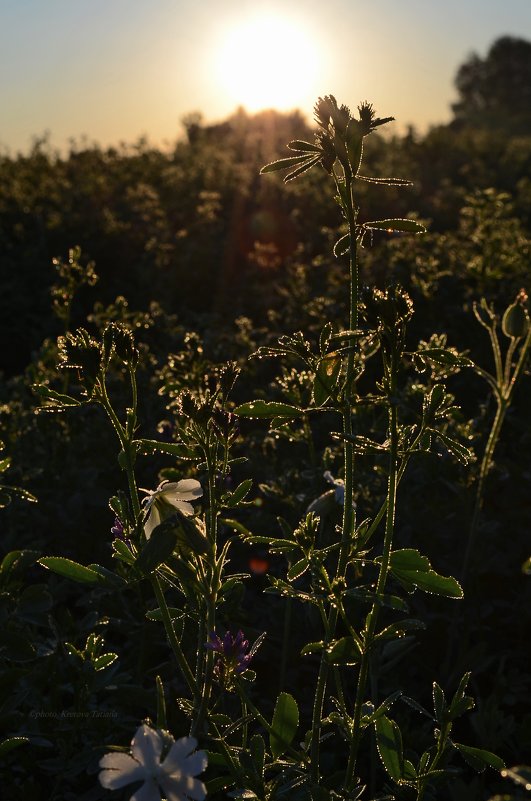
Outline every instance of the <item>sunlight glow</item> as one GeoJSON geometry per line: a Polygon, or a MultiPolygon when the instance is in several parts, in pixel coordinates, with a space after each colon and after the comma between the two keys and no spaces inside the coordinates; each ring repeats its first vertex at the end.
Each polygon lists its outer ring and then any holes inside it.
{"type": "Polygon", "coordinates": [[[214,68],[221,90],[230,97],[232,101],[250,111],[256,111],[267,108],[290,109],[299,106],[308,93],[312,92],[318,70],[318,48],[301,26],[292,22],[281,14],[270,14],[252,17],[237,23],[226,31],[215,57],[214,68]]]}

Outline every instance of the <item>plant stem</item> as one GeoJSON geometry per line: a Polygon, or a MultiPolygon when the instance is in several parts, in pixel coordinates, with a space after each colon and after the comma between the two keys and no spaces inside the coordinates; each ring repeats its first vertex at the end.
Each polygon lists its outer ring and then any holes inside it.
{"type": "MultiPolygon", "coordinates": [[[[341,542],[336,575],[336,579],[344,579],[346,572],[352,537],[355,526],[353,491],[354,461],[353,444],[344,439],[344,476],[345,490],[341,542]]],[[[345,211],[349,228],[350,257],[349,264],[350,280],[349,325],[351,331],[358,327],[358,273],[356,224],[352,194],[352,176],[345,176],[345,185],[347,200],[345,211]]],[[[311,765],[312,779],[315,783],[319,783],[319,742],[324,699],[329,669],[329,665],[325,656],[325,648],[321,657],[312,716],[311,765]]],[[[345,396],[343,412],[343,433],[348,436],[352,436],[353,428],[352,424],[351,403],[354,368],[354,354],[351,349],[348,354],[345,382],[345,396]]],[[[338,618],[338,611],[335,606],[330,609],[328,631],[326,638],[327,643],[334,637],[338,618]]]]}
{"type": "Polygon", "coordinates": [[[389,407],[390,457],[387,499],[387,509],[383,551],[376,588],[377,599],[373,604],[366,621],[363,651],[358,680],[353,720],[353,732],[344,784],[345,789],[350,790],[353,782],[358,752],[362,734],[361,723],[362,709],[365,697],[370,664],[370,653],[372,648],[380,606],[378,602],[385,592],[385,587],[389,571],[394,528],[398,479],[398,423],[397,406],[395,398],[396,390],[397,356],[396,349],[393,348],[390,368],[389,407]]]}
{"type": "MultiPolygon", "coordinates": [[[[206,625],[207,632],[215,631],[216,621],[216,605],[219,577],[216,567],[216,553],[218,512],[216,500],[215,474],[217,459],[217,453],[214,447],[213,460],[208,443],[207,445],[206,458],[208,474],[209,498],[209,513],[207,519],[207,535],[211,548],[212,556],[212,580],[210,588],[206,586],[207,580],[205,575],[206,625]]],[[[198,645],[198,665],[203,660],[202,654],[206,652],[203,681],[197,715],[192,725],[191,731],[193,735],[199,732],[207,715],[212,689],[215,656],[213,650],[205,650],[204,635],[201,640],[201,626],[199,632],[200,638],[198,645]]],[[[196,695],[196,707],[198,700],[196,695]]]]}

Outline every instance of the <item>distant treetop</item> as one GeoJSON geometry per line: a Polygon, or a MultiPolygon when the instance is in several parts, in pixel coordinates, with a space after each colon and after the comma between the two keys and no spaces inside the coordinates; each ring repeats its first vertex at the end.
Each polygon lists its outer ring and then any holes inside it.
{"type": "Polygon", "coordinates": [[[455,84],[459,94],[459,101],[452,106],[455,116],[455,123],[474,126],[507,130],[517,134],[531,134],[531,42],[515,37],[505,36],[494,41],[484,60],[474,53],[461,66],[456,74],[455,84]]]}

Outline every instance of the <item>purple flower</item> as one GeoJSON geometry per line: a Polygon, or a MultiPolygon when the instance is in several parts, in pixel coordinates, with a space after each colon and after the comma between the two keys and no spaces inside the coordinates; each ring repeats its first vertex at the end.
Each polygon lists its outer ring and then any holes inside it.
{"type": "Polygon", "coordinates": [[[124,527],[122,522],[118,516],[115,516],[114,524],[111,528],[111,533],[113,536],[123,540],[125,540],[124,531],[124,527]]]}
{"type": "Polygon", "coordinates": [[[249,651],[249,643],[245,638],[244,633],[240,630],[234,636],[228,630],[222,638],[214,632],[211,632],[206,647],[219,655],[214,667],[214,677],[224,685],[230,684],[232,678],[241,674],[247,669],[256,649],[249,651]]]}

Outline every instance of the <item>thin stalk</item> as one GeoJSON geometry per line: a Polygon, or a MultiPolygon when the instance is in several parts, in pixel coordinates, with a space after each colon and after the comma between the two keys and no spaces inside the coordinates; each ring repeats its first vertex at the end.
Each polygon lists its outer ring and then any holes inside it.
{"type": "MultiPolygon", "coordinates": [[[[389,412],[390,444],[390,458],[387,500],[387,510],[383,552],[376,587],[376,595],[378,600],[384,595],[389,570],[394,530],[398,476],[398,420],[397,407],[394,398],[396,391],[397,353],[393,350],[390,373],[391,377],[389,394],[391,401],[389,412]]],[[[351,789],[355,772],[358,752],[362,734],[361,723],[362,711],[366,690],[370,664],[370,654],[373,643],[380,607],[379,603],[375,600],[367,617],[363,653],[359,672],[353,720],[353,732],[344,784],[345,789],[351,789]]]]}
{"type": "Polygon", "coordinates": [[[483,456],[479,475],[472,518],[465,553],[463,560],[460,579],[461,585],[464,585],[469,573],[471,556],[475,545],[478,527],[483,501],[485,482],[491,466],[494,452],[498,441],[508,405],[505,400],[500,398],[497,402],[497,408],[496,413],[483,456]]]}
{"type": "MultiPolygon", "coordinates": [[[[136,521],[140,518],[141,508],[134,470],[134,465],[132,455],[132,443],[126,431],[121,424],[108,397],[104,377],[100,382],[102,403],[114,427],[119,439],[122,450],[125,455],[125,469],[127,476],[133,513],[136,521]]],[[[156,573],[151,573],[150,579],[161,613],[166,635],[186,683],[193,694],[197,694],[198,690],[196,681],[176,636],[171,618],[159,580],[156,573]]],[[[132,381],[133,397],[133,414],[136,419],[136,381],[132,381]]]]}
{"type": "Polygon", "coordinates": [[[469,572],[471,558],[475,545],[478,527],[482,508],[486,479],[492,464],[494,452],[498,442],[506,413],[511,403],[515,387],[524,369],[529,348],[531,344],[531,326],[521,347],[518,359],[513,371],[512,360],[519,341],[513,337],[507,351],[504,371],[498,364],[498,358],[494,342],[499,346],[496,334],[491,335],[496,366],[496,374],[498,378],[495,395],[497,406],[496,413],[482,459],[469,535],[461,572],[461,583],[464,584],[469,572]]]}
{"type": "Polygon", "coordinates": [[[159,579],[156,573],[152,573],[150,577],[151,582],[161,613],[166,635],[182,674],[190,690],[195,697],[198,693],[198,689],[196,680],[189,666],[175,633],[172,622],[159,579]]]}
{"type": "MultiPolygon", "coordinates": [[[[215,469],[217,461],[216,447],[213,457],[207,444],[206,459],[207,463],[209,494],[209,510],[207,528],[207,535],[213,556],[212,583],[209,589],[205,575],[206,619],[206,628],[208,632],[214,631],[216,624],[216,604],[219,579],[215,566],[215,561],[217,537],[217,525],[218,513],[216,501],[215,474],[215,469]]],[[[199,732],[207,715],[212,690],[215,653],[211,650],[205,650],[204,638],[198,642],[198,654],[206,651],[203,681],[197,715],[192,725],[192,734],[199,732]]]]}
{"type": "MultiPolygon", "coordinates": [[[[355,528],[353,493],[354,455],[352,443],[344,439],[344,471],[345,493],[340,551],[337,566],[336,577],[340,579],[345,578],[352,535],[355,528]]],[[[350,258],[349,263],[350,280],[349,321],[350,330],[355,330],[358,325],[358,271],[356,225],[354,207],[352,196],[352,176],[345,176],[345,183],[347,202],[345,210],[349,229],[350,258]]],[[[312,781],[319,783],[319,746],[321,723],[329,666],[323,650],[318,674],[312,718],[311,762],[312,781]]],[[[351,409],[351,397],[354,372],[354,354],[351,349],[348,354],[345,382],[346,395],[342,414],[343,420],[343,433],[348,436],[352,436],[353,431],[351,409]]],[[[329,614],[329,632],[326,638],[327,642],[334,638],[338,616],[337,607],[332,607],[329,614]]]]}
{"type": "Polygon", "coordinates": [[[285,604],[284,626],[283,633],[283,639],[281,659],[279,675],[279,693],[283,690],[285,682],[288,654],[288,649],[290,640],[291,632],[292,606],[292,599],[288,597],[285,604]]]}

